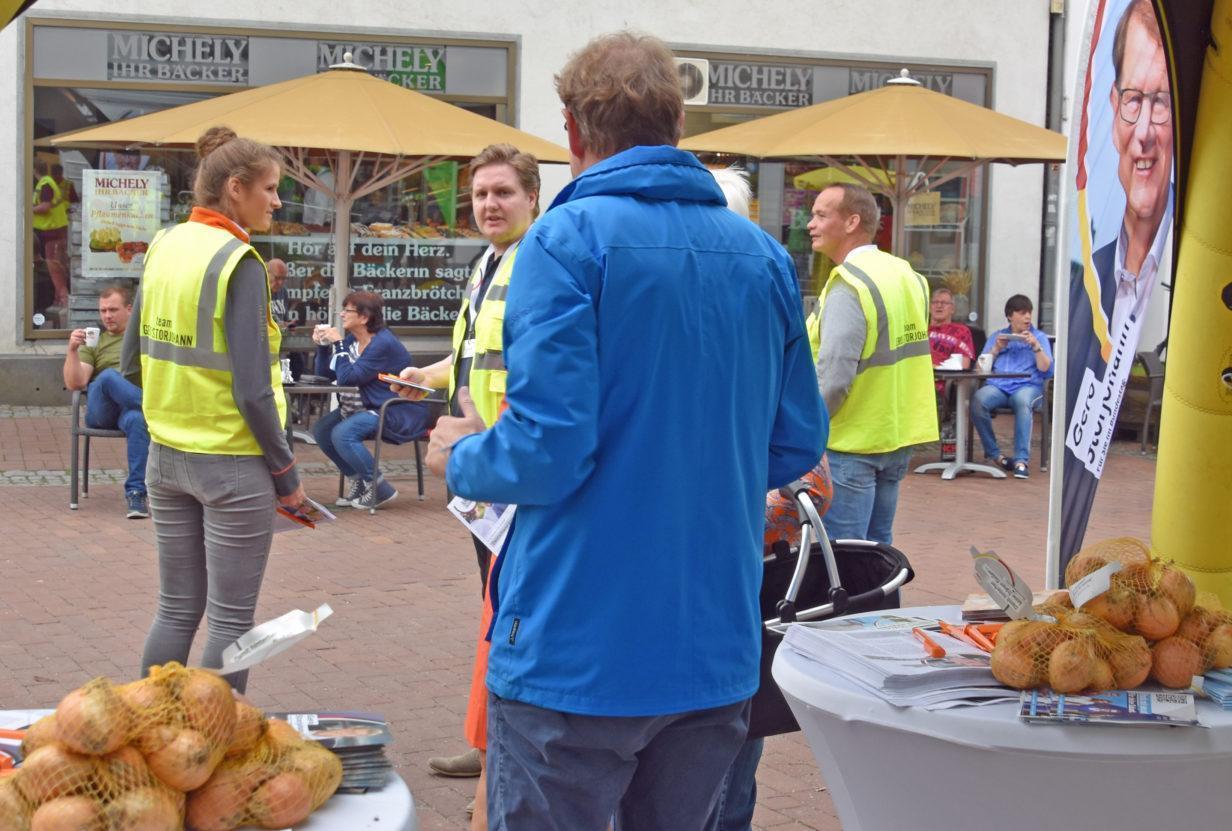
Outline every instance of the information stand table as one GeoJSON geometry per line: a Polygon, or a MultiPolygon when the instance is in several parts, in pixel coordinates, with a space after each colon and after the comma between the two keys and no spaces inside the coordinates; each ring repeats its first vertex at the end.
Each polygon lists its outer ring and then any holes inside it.
{"type": "MultiPolygon", "coordinates": [[[[1018,705],[1008,703],[935,711],[891,706],[787,648],[777,650],[772,672],[803,730],[834,801],[844,831],[960,831],[983,828],[1001,831],[1049,831],[1053,829],[1098,829],[1110,831],[1166,831],[1170,829],[1228,828],[1232,817],[1232,713],[1200,700],[1197,713],[1204,727],[1179,728],[1096,725],[1028,725],[1017,718],[1018,705]]],[[[959,606],[900,609],[897,614],[959,620],[959,606]]]]}

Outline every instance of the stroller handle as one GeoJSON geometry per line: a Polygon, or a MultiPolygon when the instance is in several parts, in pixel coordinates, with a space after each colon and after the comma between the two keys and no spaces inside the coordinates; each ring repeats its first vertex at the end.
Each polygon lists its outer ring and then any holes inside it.
{"type": "Polygon", "coordinates": [[[783,600],[779,604],[780,617],[776,620],[790,622],[798,617],[794,605],[806,573],[813,535],[821,548],[829,580],[831,601],[827,606],[830,613],[845,609],[849,601],[842,587],[834,554],[820,517],[809,495],[807,484],[800,479],[780,489],[780,493],[796,502],[801,525],[800,554],[783,600]]]}

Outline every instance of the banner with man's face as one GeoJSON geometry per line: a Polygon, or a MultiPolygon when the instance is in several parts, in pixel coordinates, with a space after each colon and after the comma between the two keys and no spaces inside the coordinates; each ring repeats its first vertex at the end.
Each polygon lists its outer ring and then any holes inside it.
{"type": "Polygon", "coordinates": [[[1156,342],[1140,343],[1145,320],[1168,306],[1163,286],[1171,282],[1173,229],[1175,209],[1174,113],[1167,58],[1156,10],[1151,0],[1094,0],[1089,52],[1080,68],[1076,119],[1076,149],[1072,151],[1067,184],[1070,208],[1068,244],[1071,265],[1065,393],[1060,568],[1080,549],[1137,351],[1154,348],[1156,342]]]}

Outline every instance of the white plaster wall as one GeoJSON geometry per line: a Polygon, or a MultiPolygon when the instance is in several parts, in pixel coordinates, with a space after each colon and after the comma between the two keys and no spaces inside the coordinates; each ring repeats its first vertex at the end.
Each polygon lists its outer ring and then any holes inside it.
{"type": "MultiPolygon", "coordinates": [[[[444,4],[400,0],[264,0],[217,0],[201,5],[152,0],[40,0],[33,14],[95,15],[112,19],[165,17],[188,23],[188,9],[198,23],[234,23],[323,30],[363,27],[412,33],[515,34],[521,38],[517,127],[563,143],[562,122],[551,79],[572,51],[596,34],[627,27],[651,32],[675,46],[738,52],[771,52],[912,59],[934,63],[975,63],[994,66],[993,104],[997,110],[1039,125],[1044,119],[1047,57],[1048,0],[784,0],[756,5],[743,0],[712,0],[707,3],[665,3],[660,0],[588,0],[570,5],[554,0],[453,0],[444,4]]],[[[1019,291],[1035,296],[1038,284],[1042,171],[1037,165],[1014,169],[999,166],[992,171],[986,311],[998,312],[1008,294],[1019,291]]],[[[22,306],[15,258],[7,254],[18,238],[18,219],[5,211],[0,223],[0,239],[7,243],[0,271],[0,355],[29,347],[19,343],[22,306]]],[[[24,70],[18,54],[15,23],[0,39],[0,126],[14,123],[24,70]]],[[[17,206],[16,178],[22,162],[19,144],[12,137],[0,144],[0,206],[17,206]]],[[[546,172],[544,200],[550,200],[568,178],[565,169],[558,168],[546,172]]]]}

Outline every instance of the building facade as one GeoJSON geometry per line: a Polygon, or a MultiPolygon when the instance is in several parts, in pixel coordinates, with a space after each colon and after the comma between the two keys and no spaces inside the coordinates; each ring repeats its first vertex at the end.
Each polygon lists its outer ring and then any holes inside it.
{"type": "MultiPolygon", "coordinates": [[[[438,5],[352,0],[247,3],[219,0],[185,15],[185,6],[152,0],[43,0],[0,34],[0,61],[10,82],[0,87],[0,120],[12,131],[0,154],[0,200],[10,206],[0,225],[0,401],[62,403],[57,365],[70,329],[93,323],[97,291],[103,283],[140,277],[142,233],[115,219],[118,208],[153,228],[185,217],[191,200],[192,153],[187,150],[95,148],[67,151],[51,147],[47,136],[324,70],[348,53],[378,76],[564,144],[562,121],[552,79],[572,51],[596,34],[627,27],[664,38],[678,57],[687,98],[686,134],[877,88],[904,67],[928,87],[1036,124],[1045,121],[1049,0],[900,0],[821,4],[787,0],[768,12],[725,0],[703,7],[602,0],[571,9],[539,0],[492,4],[464,0],[438,5]],[[62,297],[33,231],[31,209],[39,164],[60,164],[81,199],[70,207],[70,296],[62,297]],[[139,197],[115,188],[132,185],[139,197]]],[[[417,355],[442,351],[471,262],[484,248],[470,221],[465,165],[445,163],[366,198],[354,207],[350,285],[378,290],[386,296],[392,323],[417,355]]],[[[934,283],[955,289],[961,316],[986,329],[1001,325],[1004,298],[1020,291],[1039,301],[1043,167],[991,166],[941,186],[907,220],[907,258],[934,283]]],[[[305,325],[327,319],[332,271],[332,207],[287,178],[277,226],[254,240],[262,253],[289,262],[290,318],[305,325]]],[[[805,225],[812,199],[832,174],[815,163],[744,160],[755,186],[754,220],[783,242],[796,261],[804,295],[815,294],[829,265],[810,253],[805,225]]],[[[569,178],[565,166],[543,166],[545,206],[569,178]]]]}

